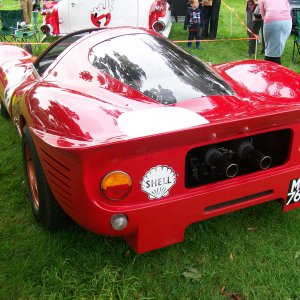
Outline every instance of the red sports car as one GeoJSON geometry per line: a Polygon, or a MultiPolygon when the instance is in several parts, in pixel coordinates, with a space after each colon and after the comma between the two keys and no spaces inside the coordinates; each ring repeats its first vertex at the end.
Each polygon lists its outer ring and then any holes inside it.
{"type": "Polygon", "coordinates": [[[32,209],[37,220],[44,228],[53,229],[64,225],[69,217],[85,228],[99,234],[123,237],[139,254],[184,240],[185,228],[192,223],[243,208],[273,200],[279,200],[285,212],[300,206],[300,76],[285,67],[265,61],[242,61],[210,66],[186,52],[155,32],[145,29],[124,27],[120,28],[86,30],[73,33],[57,41],[36,59],[21,48],[4,45],[0,46],[0,80],[1,114],[12,119],[22,137],[23,160],[32,209]]]}

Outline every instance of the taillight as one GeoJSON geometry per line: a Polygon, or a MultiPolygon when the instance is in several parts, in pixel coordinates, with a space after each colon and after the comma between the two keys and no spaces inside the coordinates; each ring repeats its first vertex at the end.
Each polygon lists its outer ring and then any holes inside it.
{"type": "Polygon", "coordinates": [[[158,19],[165,17],[167,9],[167,2],[165,1],[156,0],[158,1],[154,1],[151,7],[149,17],[149,28],[159,32],[163,31],[165,27],[165,24],[158,19]]]}
{"type": "Polygon", "coordinates": [[[164,22],[158,21],[154,22],[152,25],[152,29],[157,32],[161,32],[165,29],[165,25],[164,22]]]}
{"type": "Polygon", "coordinates": [[[52,31],[52,27],[51,29],[50,25],[44,24],[41,26],[41,30],[43,34],[50,34],[52,31]]]}
{"type": "Polygon", "coordinates": [[[101,183],[101,189],[102,191],[105,195],[107,197],[111,200],[120,200],[127,196],[131,190],[132,185],[132,181],[130,177],[127,173],[120,171],[113,171],[105,176],[102,180],[101,183]]]}

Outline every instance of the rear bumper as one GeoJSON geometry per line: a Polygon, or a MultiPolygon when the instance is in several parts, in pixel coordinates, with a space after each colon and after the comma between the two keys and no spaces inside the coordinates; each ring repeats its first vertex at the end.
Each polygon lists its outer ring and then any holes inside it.
{"type": "MultiPolygon", "coordinates": [[[[183,241],[185,229],[191,224],[220,215],[274,200],[281,200],[284,212],[300,206],[300,169],[299,146],[296,142],[290,149],[287,162],[269,169],[207,184],[198,187],[186,188],[184,182],[184,165],[186,149],[182,145],[192,144],[193,134],[188,141],[178,137],[180,131],[173,140],[169,134],[167,141],[160,136],[153,137],[153,141],[147,143],[147,154],[140,145],[144,146],[140,140],[112,145],[104,151],[102,148],[76,149],[72,152],[69,148],[64,150],[50,145],[37,137],[38,150],[48,182],[55,197],[64,210],[79,224],[83,227],[98,234],[123,237],[137,253],[142,253],[160,248],[183,241]],[[148,199],[148,195],[141,191],[141,181],[145,172],[162,161],[161,156],[164,163],[174,169],[177,177],[176,184],[168,196],[153,200],[148,199]],[[126,171],[131,170],[134,185],[131,196],[133,201],[127,201],[113,202],[106,200],[100,191],[100,183],[104,173],[117,169],[126,171]],[[127,227],[120,231],[114,230],[111,224],[111,218],[117,214],[127,215],[128,223],[127,227]],[[152,148],[157,148],[160,140],[172,145],[159,152],[154,152],[152,148]],[[288,202],[293,180],[297,180],[292,190],[298,195],[297,201],[288,202]],[[132,156],[118,157],[118,153],[132,153],[132,156]],[[178,147],[172,146],[173,141],[178,147]],[[181,146],[177,141],[183,141],[181,146]]],[[[298,133],[295,129],[293,140],[298,141],[298,133]]]]}
{"type": "Polygon", "coordinates": [[[137,253],[142,253],[167,246],[184,240],[184,234],[186,227],[193,223],[245,208],[274,200],[281,200],[283,204],[283,210],[286,211],[299,207],[300,203],[285,205],[291,179],[300,178],[300,169],[291,169],[278,172],[262,172],[256,179],[252,179],[247,176],[234,179],[232,183],[226,182],[209,185],[204,188],[198,188],[188,191],[183,195],[170,199],[166,202],[157,201],[149,203],[149,207],[137,208],[132,207],[126,209],[118,207],[112,210],[102,210],[104,208],[94,207],[90,211],[89,219],[94,224],[84,224],[79,221],[83,227],[102,234],[123,236],[124,238],[137,253]],[[114,232],[111,226],[110,221],[111,217],[118,213],[122,213],[126,215],[128,219],[128,224],[127,228],[119,232],[114,232]],[[268,177],[265,177],[264,173],[268,173],[268,177]]]}
{"type": "MultiPolygon", "coordinates": [[[[106,169],[103,159],[99,163],[93,158],[101,156],[94,153],[93,149],[87,153],[75,149],[76,154],[48,145],[38,138],[36,144],[47,180],[55,197],[64,210],[81,226],[95,233],[111,236],[122,236],[137,253],[142,253],[160,248],[183,241],[185,229],[193,223],[245,208],[274,200],[281,200],[284,212],[300,207],[300,166],[298,160],[294,159],[293,163],[288,162],[276,167],[192,188],[184,188],[184,172],[176,170],[177,178],[176,186],[169,196],[153,200],[147,199],[147,195],[141,191],[140,181],[142,177],[135,173],[135,189],[141,192],[134,194],[135,202],[113,202],[101,199],[100,186],[101,177],[96,166],[106,169]],[[127,215],[128,223],[127,227],[119,231],[112,229],[111,218],[117,214],[127,215]],[[291,192],[295,194],[293,200],[287,195],[291,192]]],[[[112,169],[108,155],[114,157],[122,148],[120,143],[116,147],[116,153],[111,149],[105,156],[108,161],[107,171],[102,170],[103,174],[112,169]]],[[[138,165],[147,163],[142,155],[140,160],[133,161],[120,159],[124,165],[124,161],[130,169],[133,163],[138,165]]],[[[182,161],[175,159],[177,165],[183,165],[182,161]]],[[[169,157],[173,162],[175,157],[169,157]]],[[[126,142],[126,147],[130,146],[126,142]]],[[[295,156],[299,152],[295,151],[295,156]]],[[[116,165],[120,165],[117,160],[116,165]]]]}

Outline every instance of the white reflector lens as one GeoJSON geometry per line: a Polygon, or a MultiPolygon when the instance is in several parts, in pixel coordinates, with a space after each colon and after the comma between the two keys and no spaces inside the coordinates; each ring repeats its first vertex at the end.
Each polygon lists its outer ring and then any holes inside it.
{"type": "Polygon", "coordinates": [[[121,230],[127,227],[128,221],[126,215],[122,214],[116,214],[111,217],[111,224],[113,228],[113,229],[117,230],[121,230]]]}

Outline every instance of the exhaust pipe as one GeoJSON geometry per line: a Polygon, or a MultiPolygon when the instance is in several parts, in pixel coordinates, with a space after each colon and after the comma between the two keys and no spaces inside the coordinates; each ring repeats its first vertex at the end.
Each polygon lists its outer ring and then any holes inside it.
{"type": "Polygon", "coordinates": [[[251,142],[249,141],[243,141],[238,147],[237,153],[239,158],[241,159],[245,159],[247,160],[255,166],[263,170],[267,169],[271,166],[272,162],[272,158],[270,156],[266,155],[255,149],[251,142]]]}
{"type": "Polygon", "coordinates": [[[206,165],[215,167],[224,175],[229,178],[235,177],[236,176],[238,172],[238,168],[237,164],[233,163],[226,158],[225,158],[221,152],[221,151],[216,148],[210,148],[206,153],[204,157],[204,161],[206,165]]]}

